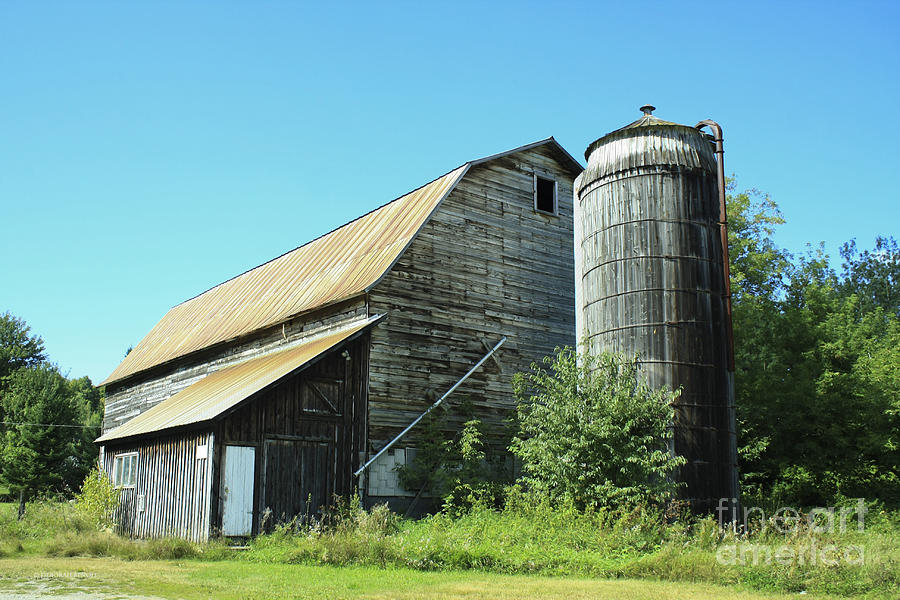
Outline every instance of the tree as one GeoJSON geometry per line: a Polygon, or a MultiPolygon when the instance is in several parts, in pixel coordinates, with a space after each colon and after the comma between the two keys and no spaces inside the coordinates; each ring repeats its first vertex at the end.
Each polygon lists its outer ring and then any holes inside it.
{"type": "MultiPolygon", "coordinates": [[[[0,397],[2,397],[9,376],[18,369],[38,364],[45,359],[43,340],[39,337],[30,335],[30,329],[23,320],[7,312],[0,315],[0,397]]],[[[3,423],[7,420],[0,403],[0,436],[6,427],[3,423]]]]}
{"type": "Polygon", "coordinates": [[[79,422],[83,427],[71,428],[74,446],[72,460],[72,469],[66,477],[65,482],[68,488],[73,490],[77,489],[90,469],[95,465],[98,455],[97,447],[93,440],[100,434],[103,417],[105,400],[103,388],[94,387],[89,377],[85,376],[77,379],[68,380],[68,392],[77,411],[79,422]]]}
{"type": "Polygon", "coordinates": [[[18,370],[8,377],[8,387],[0,401],[10,423],[0,442],[0,479],[14,492],[20,493],[21,499],[40,493],[75,489],[90,466],[85,469],[77,453],[78,440],[81,436],[82,413],[71,392],[69,383],[53,365],[44,364],[18,370]]]}
{"type": "MultiPolygon", "coordinates": [[[[729,194],[727,200],[729,257],[733,299],[735,303],[757,300],[776,300],[783,288],[785,276],[790,267],[790,255],[771,240],[776,227],[786,222],[777,205],[768,194],[753,189],[735,194],[729,194]]],[[[734,190],[733,182],[728,183],[729,190],[734,190]]]]}
{"type": "Polygon", "coordinates": [[[26,498],[36,494],[60,492],[69,493],[77,490],[96,460],[96,448],[93,441],[100,429],[103,411],[103,393],[86,377],[70,380],[59,373],[57,367],[47,363],[42,338],[30,334],[30,330],[23,320],[6,313],[0,316],[0,419],[0,480],[20,496],[20,515],[26,498]]]}
{"type": "Polygon", "coordinates": [[[43,340],[38,336],[29,335],[30,329],[24,321],[7,312],[0,315],[0,390],[2,390],[3,380],[17,369],[37,365],[46,359],[43,340]]]}
{"type": "MultiPolygon", "coordinates": [[[[778,343],[783,325],[781,308],[779,302],[784,293],[786,275],[791,268],[790,255],[771,240],[777,226],[785,222],[780,211],[770,196],[755,190],[729,194],[727,199],[729,255],[732,287],[732,308],[735,360],[735,383],[740,467],[744,486],[767,476],[758,472],[761,468],[759,461],[767,451],[772,438],[771,431],[763,427],[776,417],[777,412],[769,409],[777,403],[764,401],[771,396],[772,378],[782,371],[783,360],[778,343]]],[[[729,182],[729,190],[734,191],[733,182],[729,182]]]]}
{"type": "Polygon", "coordinates": [[[729,197],[730,242],[734,292],[733,305],[741,488],[752,496],[785,504],[828,505],[843,496],[877,497],[893,504],[900,503],[900,458],[897,451],[899,343],[897,309],[898,254],[895,241],[879,238],[875,251],[859,252],[851,241],[843,247],[844,268],[840,274],[835,272],[821,247],[795,258],[772,242],[774,227],[783,222],[775,204],[765,195],[746,193],[729,197]]]}
{"type": "Polygon", "coordinates": [[[671,478],[672,472],[686,461],[671,454],[668,447],[672,436],[670,426],[674,417],[673,403],[679,393],[664,388],[653,390],[640,376],[638,359],[615,354],[590,355],[565,348],[557,350],[555,357],[545,359],[548,370],[533,364],[531,372],[517,374],[514,383],[520,429],[509,449],[523,460],[522,480],[531,488],[556,500],[568,499],[580,507],[662,502],[672,497],[676,485],[671,478]]]}
{"type": "Polygon", "coordinates": [[[843,260],[843,271],[839,288],[843,296],[854,294],[859,297],[861,310],[866,311],[879,307],[900,317],[900,247],[893,237],[877,236],[874,250],[858,250],[855,239],[845,243],[839,252],[843,260]]]}

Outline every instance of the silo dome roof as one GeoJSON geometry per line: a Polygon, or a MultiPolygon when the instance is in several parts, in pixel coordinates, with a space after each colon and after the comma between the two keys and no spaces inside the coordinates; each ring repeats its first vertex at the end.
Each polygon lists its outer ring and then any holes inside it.
{"type": "Polygon", "coordinates": [[[649,105],[644,105],[640,109],[643,113],[642,117],[635,121],[618,129],[612,131],[606,134],[589,145],[585,152],[585,159],[589,160],[591,154],[598,146],[617,134],[621,134],[635,129],[653,127],[674,127],[694,130],[694,128],[684,125],[664,120],[657,117],[652,114],[656,107],[649,105]]]}
{"type": "Polygon", "coordinates": [[[700,169],[714,174],[716,166],[709,137],[694,127],[666,121],[652,115],[653,106],[648,105],[641,107],[643,115],[640,119],[607,134],[590,144],[585,153],[588,165],[575,181],[576,193],[580,194],[582,190],[600,180],[618,173],[631,173],[636,169],[656,169],[660,167],[683,169],[700,169]]]}

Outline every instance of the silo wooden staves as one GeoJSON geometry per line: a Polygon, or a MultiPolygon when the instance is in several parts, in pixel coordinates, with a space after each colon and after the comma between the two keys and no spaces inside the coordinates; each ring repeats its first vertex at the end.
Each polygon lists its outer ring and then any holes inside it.
{"type": "Polygon", "coordinates": [[[725,280],[724,255],[721,239],[716,160],[710,138],[696,128],[664,121],[652,115],[653,107],[645,105],[642,118],[595,141],[586,150],[587,167],[575,183],[575,201],[577,336],[593,351],[611,350],[640,355],[644,372],[652,385],[683,389],[676,408],[673,449],[688,460],[677,477],[686,484],[680,493],[700,513],[716,509],[720,499],[737,497],[733,372],[730,368],[730,318],[725,280]]]}

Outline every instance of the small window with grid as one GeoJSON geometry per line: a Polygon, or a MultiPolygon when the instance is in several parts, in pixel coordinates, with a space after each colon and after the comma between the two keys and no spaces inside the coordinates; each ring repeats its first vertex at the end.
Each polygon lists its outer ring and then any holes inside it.
{"type": "Polygon", "coordinates": [[[112,478],[114,486],[118,488],[135,488],[136,480],[137,462],[138,454],[134,452],[132,453],[126,453],[117,455],[114,460],[113,476],[112,478]]]}

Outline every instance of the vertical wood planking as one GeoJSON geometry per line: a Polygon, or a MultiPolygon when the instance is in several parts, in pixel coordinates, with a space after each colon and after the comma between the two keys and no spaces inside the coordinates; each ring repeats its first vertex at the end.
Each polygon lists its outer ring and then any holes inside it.
{"type": "Polygon", "coordinates": [[[143,442],[120,445],[107,445],[104,454],[104,469],[111,474],[116,454],[138,452],[136,487],[122,489],[116,519],[119,530],[124,534],[142,538],[172,536],[184,537],[196,541],[205,541],[209,536],[209,457],[197,459],[198,446],[208,446],[212,435],[206,431],[149,439],[143,442]]]}
{"type": "MultiPolygon", "coordinates": [[[[269,507],[275,514],[268,526],[307,512],[306,496],[312,494],[314,498],[310,514],[315,513],[321,505],[329,505],[334,494],[345,496],[353,491],[352,471],[358,467],[358,448],[362,447],[365,420],[366,372],[369,344],[368,333],[358,339],[336,348],[302,371],[247,402],[216,424],[216,453],[233,443],[257,448],[255,468],[257,473],[254,495],[254,534],[258,531],[263,512],[269,507]],[[303,478],[297,469],[306,470],[303,478]],[[341,354],[347,350],[349,361],[341,354]]],[[[213,462],[211,528],[216,531],[221,527],[223,506],[221,479],[224,467],[221,459],[213,462]]]]}

